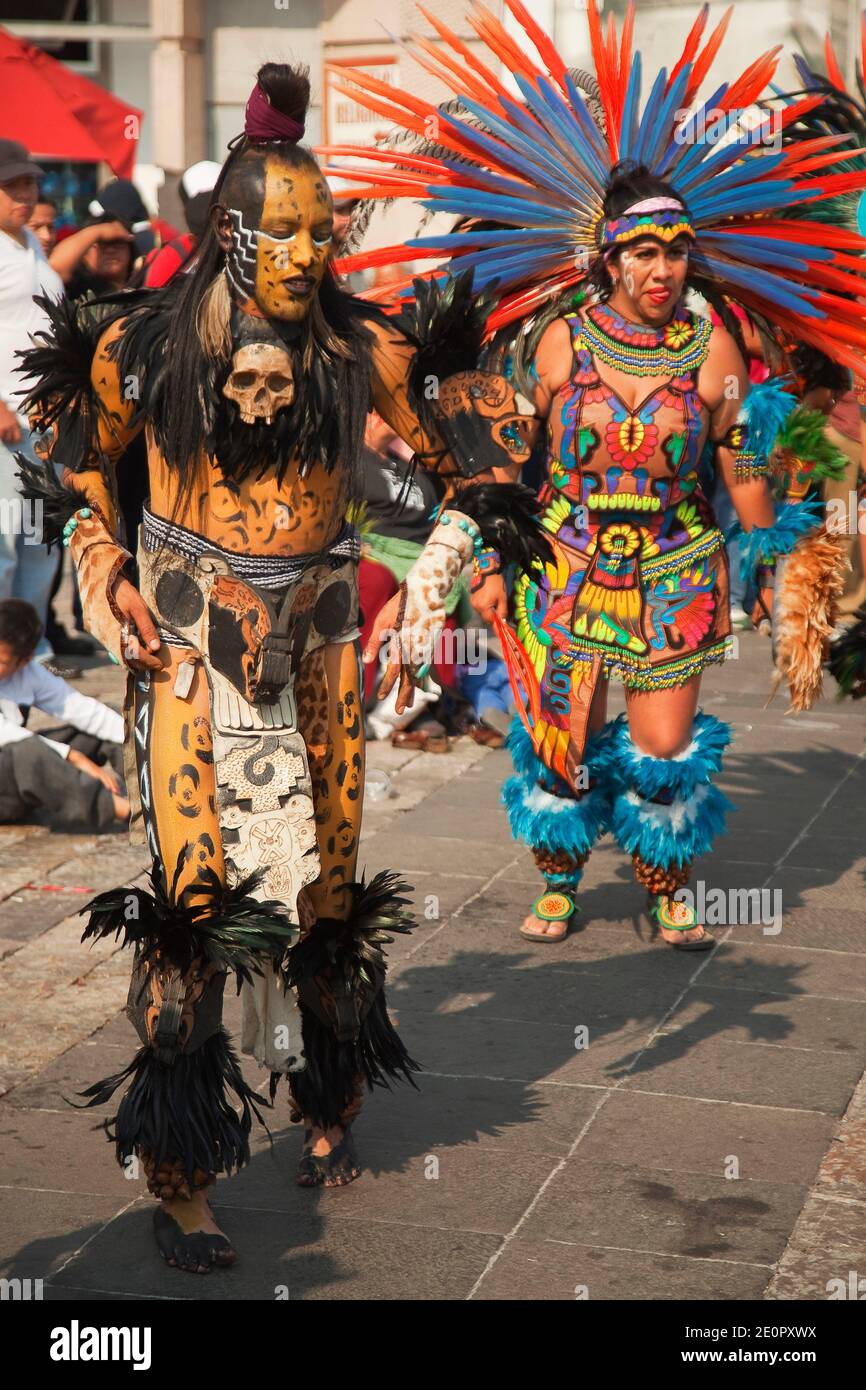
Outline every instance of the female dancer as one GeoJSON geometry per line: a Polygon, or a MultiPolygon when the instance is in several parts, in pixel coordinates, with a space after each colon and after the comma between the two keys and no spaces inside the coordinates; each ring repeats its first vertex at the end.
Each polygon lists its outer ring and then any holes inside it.
{"type": "MultiPolygon", "coordinates": [[[[587,7],[597,76],[570,72],[518,0],[505,0],[545,65],[535,65],[482,5],[469,21],[496,57],[510,61],[522,103],[437,19],[441,56],[425,44],[418,59],[453,87],[464,114],[429,110],[411,94],[377,87],[365,73],[347,72],[355,98],[413,131],[435,131],[438,145],[376,153],[393,168],[365,196],[419,195],[430,211],[470,212],[484,223],[350,259],[348,267],[421,256],[445,256],[491,299],[489,360],[505,362],[547,426],[547,477],[540,496],[553,556],[521,572],[513,587],[513,632],[504,625],[509,603],[498,555],[486,552],[477,562],[476,607],[498,625],[527,705],[510,738],[516,771],[502,792],[514,835],[531,846],[546,885],[521,930],[529,939],[551,942],[566,935],[584,863],[597,837],[608,828],[630,856],[663,938],[681,950],[705,950],[714,943],[687,902],[674,898],[724,823],[725,798],[713,784],[730,734],[724,723],[698,710],[701,671],[723,658],[730,629],[725,543],[697,481],[702,452],[711,449],[737,509],[744,567],[770,564],[822,521],[819,508],[803,500],[776,507],[766,479],[771,439],[796,401],[775,383],[753,397],[730,303],[740,302],[780,351],[801,338],[854,367],[865,342],[864,309],[835,291],[864,292],[863,264],[837,251],[835,229],[791,215],[792,205],[866,183],[866,174],[835,175],[832,138],[796,143],[781,154],[739,121],[774,73],[775,55],[766,55],[702,106],[695,100],[727,21],[701,46],[707,13],[702,11],[671,74],[660,72],[641,116],[639,55],[631,56],[631,11],[619,45],[612,28],[604,39],[594,2],[587,7]],[[605,725],[606,684],[614,676],[626,685],[627,714],[605,725]],[[728,327],[716,327],[684,297],[698,289],[728,327]]],[[[807,100],[786,106],[782,120],[793,128],[807,100]]],[[[397,610],[382,615],[382,626],[394,626],[397,610]]]]}

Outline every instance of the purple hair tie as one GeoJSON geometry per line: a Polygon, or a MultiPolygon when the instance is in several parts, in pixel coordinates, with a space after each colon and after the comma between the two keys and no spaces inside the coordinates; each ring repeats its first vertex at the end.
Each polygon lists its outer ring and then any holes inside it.
{"type": "Polygon", "coordinates": [[[282,114],[273,107],[258,82],[250,94],[245,110],[244,134],[251,143],[260,143],[270,141],[277,141],[297,143],[305,134],[305,125],[291,117],[282,114]]]}

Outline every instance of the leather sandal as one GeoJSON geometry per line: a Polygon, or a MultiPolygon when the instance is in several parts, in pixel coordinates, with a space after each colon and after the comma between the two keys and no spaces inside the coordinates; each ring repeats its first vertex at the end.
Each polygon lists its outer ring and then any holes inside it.
{"type": "Polygon", "coordinates": [[[445,753],[450,751],[450,740],[443,726],[437,723],[426,724],[419,722],[418,726],[413,726],[394,732],[391,737],[392,746],[415,748],[421,751],[432,753],[445,753]]]}
{"type": "Polygon", "coordinates": [[[667,930],[685,932],[700,926],[703,934],[697,939],[670,942],[663,938],[673,949],[685,952],[699,952],[711,949],[716,943],[715,939],[697,919],[696,911],[686,904],[663,894],[648,894],[647,911],[650,921],[667,930]]]}
{"type": "Polygon", "coordinates": [[[524,925],[520,926],[520,934],[527,940],[547,943],[560,942],[567,936],[569,920],[577,909],[569,895],[559,890],[547,890],[533,905],[532,914],[543,921],[561,923],[561,930],[554,934],[532,930],[524,925]]]}

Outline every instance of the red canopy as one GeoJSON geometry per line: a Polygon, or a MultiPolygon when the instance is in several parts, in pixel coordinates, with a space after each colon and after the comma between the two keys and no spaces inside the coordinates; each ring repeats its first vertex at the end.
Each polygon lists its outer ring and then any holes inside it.
{"type": "Polygon", "coordinates": [[[21,142],[33,158],[107,163],[117,177],[131,178],[143,112],[121,100],[32,45],[16,38],[0,27],[0,88],[4,95],[0,110],[0,136],[21,142]]]}

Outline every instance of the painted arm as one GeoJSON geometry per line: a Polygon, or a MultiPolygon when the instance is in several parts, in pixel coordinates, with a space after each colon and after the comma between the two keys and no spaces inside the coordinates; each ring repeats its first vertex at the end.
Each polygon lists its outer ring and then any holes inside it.
{"type": "Polygon", "coordinates": [[[701,373],[700,392],[711,408],[710,437],[716,448],[716,457],[739,520],[727,537],[740,540],[740,567],[743,578],[750,578],[759,566],[774,566],[776,559],[789,555],[799,540],[820,526],[823,518],[820,502],[813,499],[776,501],[768,477],[769,458],[776,436],[796,402],[779,381],[770,381],[750,390],[747,370],[735,343],[723,329],[714,330],[711,353],[701,373]],[[709,398],[703,388],[706,380],[709,398]]]}
{"type": "MultiPolygon", "coordinates": [[[[113,350],[123,332],[123,320],[109,326],[97,341],[90,364],[89,383],[85,377],[64,395],[65,407],[51,389],[58,376],[49,360],[42,384],[33,395],[31,419],[37,428],[48,428],[53,437],[51,451],[41,476],[41,498],[57,529],[62,523],[64,544],[68,546],[76,569],[86,626],[117,660],[133,666],[157,666],[161,663],[151,653],[160,647],[157,631],[144,602],[123,571],[131,556],[118,540],[118,511],[114,481],[114,466],[144,424],[136,403],[138,394],[122,381],[113,350]],[[55,464],[62,467],[62,486],[56,483],[55,464]]],[[[40,483],[34,470],[30,480],[39,492],[40,483]]],[[[52,343],[46,349],[50,358],[52,343]]]]}
{"type": "Polygon", "coordinates": [[[444,602],[466,565],[473,563],[472,602],[488,621],[507,618],[507,594],[501,572],[502,562],[513,558],[525,568],[543,547],[536,520],[537,500],[516,481],[530,455],[540,424],[534,403],[522,398],[503,376],[474,367],[446,374],[455,356],[454,340],[440,330],[443,346],[437,357],[435,334],[425,342],[411,341],[391,324],[374,326],[374,400],[377,410],[415,451],[420,465],[432,468],[449,482],[449,495],[426,546],[398,593],[378,614],[364,656],[372,661],[386,635],[390,642],[388,668],[379,689],[383,699],[400,677],[397,712],[412,705],[414,683],[425,674],[444,623],[444,602]]]}
{"type": "Polygon", "coordinates": [[[773,525],[775,510],[766,475],[766,464],[757,462],[751,468],[746,461],[749,455],[747,432],[739,419],[750,390],[748,369],[733,338],[725,329],[718,327],[713,332],[709,357],[700,374],[699,385],[702,397],[710,407],[710,438],[715,448],[716,463],[728,490],[743,531],[748,532],[755,527],[768,527],[773,525]]]}

